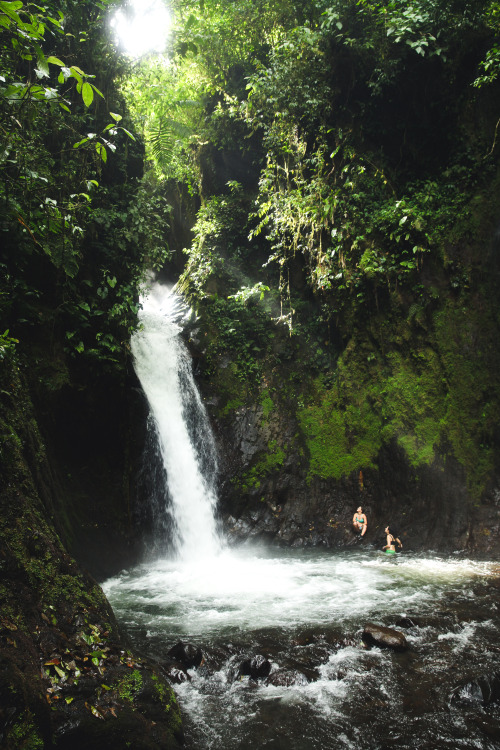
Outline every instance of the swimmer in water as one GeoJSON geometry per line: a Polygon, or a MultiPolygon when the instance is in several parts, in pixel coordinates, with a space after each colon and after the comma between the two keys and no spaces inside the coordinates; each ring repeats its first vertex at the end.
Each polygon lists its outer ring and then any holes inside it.
{"type": "Polygon", "coordinates": [[[361,505],[357,510],[353,517],[353,526],[356,531],[361,531],[361,536],[365,535],[367,528],[367,520],[366,516],[363,512],[361,505]]]}
{"type": "Polygon", "coordinates": [[[385,529],[386,537],[387,544],[383,547],[383,551],[387,554],[396,554],[396,546],[397,544],[399,549],[402,549],[403,545],[399,538],[391,533],[388,525],[385,529]]]}

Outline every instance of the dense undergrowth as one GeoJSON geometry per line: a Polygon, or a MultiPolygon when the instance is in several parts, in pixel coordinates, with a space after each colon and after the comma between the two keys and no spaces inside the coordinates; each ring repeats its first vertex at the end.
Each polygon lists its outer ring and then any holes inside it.
{"type": "Polygon", "coordinates": [[[40,364],[40,377],[53,390],[72,380],[68,369],[121,369],[131,331],[135,328],[138,305],[136,291],[148,265],[153,267],[166,258],[166,233],[168,226],[168,206],[161,194],[154,195],[148,180],[142,182],[144,146],[130,130],[125,102],[114,81],[130,66],[109,41],[106,22],[113,3],[78,3],[69,1],[38,6],[16,2],[5,2],[0,9],[1,28],[0,135],[2,150],[0,169],[1,227],[0,284],[1,356],[17,348],[19,354],[26,354],[31,366],[40,364]],[[34,344],[34,357],[27,353],[34,344]]]}
{"type": "Polygon", "coordinates": [[[133,68],[111,47],[103,29],[109,2],[88,9],[71,2],[38,8],[8,2],[3,9],[2,65],[6,74],[0,93],[4,156],[1,164],[2,216],[2,356],[17,350],[35,370],[37,383],[52,391],[107,367],[122,372],[130,333],[136,325],[138,290],[147,266],[160,268],[178,239],[178,227],[169,232],[170,204],[179,209],[184,238],[194,220],[193,241],[171,269],[184,268],[179,286],[202,315],[205,336],[203,370],[221,392],[223,417],[270,386],[277,410],[294,408],[309,476],[336,478],[375,463],[381,444],[397,439],[414,467],[453,454],[466,469],[471,494],[477,499],[495,468],[498,420],[496,262],[498,171],[497,140],[498,6],[491,2],[420,0],[414,3],[325,0],[221,3],[178,0],[173,7],[174,26],[169,57],[152,58],[133,68]],[[188,214],[178,205],[181,194],[192,196],[188,214]],[[146,175],[142,177],[144,153],[138,131],[146,142],[146,175]]]}
{"type": "MultiPolygon", "coordinates": [[[[161,121],[170,161],[156,164],[156,170],[188,171],[190,189],[199,192],[201,203],[180,287],[202,316],[205,373],[222,397],[221,415],[226,417],[270,386],[276,409],[296,414],[305,464],[309,477],[336,478],[375,465],[381,445],[396,439],[415,468],[454,455],[465,468],[470,496],[477,501],[495,469],[499,409],[497,337],[498,324],[496,243],[498,176],[495,41],[499,13],[496,3],[386,2],[323,2],[266,4],[266,8],[242,1],[225,5],[181,2],[175,62],[161,80],[168,92],[190,90],[191,120],[182,104],[184,137],[157,107],[148,127],[158,154],[163,150],[156,133],[161,121]]],[[[261,456],[258,472],[263,476],[269,468],[261,456]]]]}

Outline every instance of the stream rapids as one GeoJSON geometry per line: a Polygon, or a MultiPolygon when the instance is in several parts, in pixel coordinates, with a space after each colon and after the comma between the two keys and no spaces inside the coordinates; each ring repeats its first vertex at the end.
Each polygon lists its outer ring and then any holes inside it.
{"type": "Polygon", "coordinates": [[[205,661],[197,668],[188,670],[189,680],[175,686],[185,725],[187,750],[241,750],[266,747],[275,750],[421,748],[500,748],[500,715],[496,698],[482,694],[479,685],[482,679],[500,680],[500,638],[498,630],[499,566],[495,563],[407,552],[390,559],[373,548],[340,551],[286,550],[255,548],[224,550],[210,559],[188,561],[159,559],[125,571],[103,585],[120,623],[124,625],[135,645],[162,664],[169,660],[168,651],[181,640],[201,648],[205,661]],[[404,633],[409,647],[404,653],[364,645],[360,635],[368,622],[386,625],[404,633]],[[271,663],[271,673],[265,680],[239,675],[237,667],[245,658],[261,655],[271,663]]]}

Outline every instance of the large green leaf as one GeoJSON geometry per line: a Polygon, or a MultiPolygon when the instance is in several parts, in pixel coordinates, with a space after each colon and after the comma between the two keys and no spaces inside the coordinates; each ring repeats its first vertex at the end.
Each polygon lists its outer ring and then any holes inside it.
{"type": "Polygon", "coordinates": [[[88,82],[84,82],[82,86],[82,90],[81,92],[84,103],[88,108],[93,101],[94,97],[94,92],[92,86],[88,82]]]}

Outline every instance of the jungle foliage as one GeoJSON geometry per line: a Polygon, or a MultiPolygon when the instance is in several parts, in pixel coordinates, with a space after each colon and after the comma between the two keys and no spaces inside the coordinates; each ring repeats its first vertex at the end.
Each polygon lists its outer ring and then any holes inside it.
{"type": "Polygon", "coordinates": [[[463,464],[474,497],[479,495],[495,463],[499,409],[497,338],[499,314],[494,291],[498,273],[494,236],[498,187],[498,93],[500,4],[486,0],[299,0],[174,0],[169,53],[131,65],[116,53],[106,36],[103,22],[113,3],[61,1],[34,6],[16,0],[0,3],[2,74],[0,89],[2,236],[0,307],[3,356],[25,341],[49,345],[61,364],[52,385],[64,381],[67,355],[118,365],[136,322],[137,290],[146,266],[160,267],[165,260],[169,212],[166,193],[175,182],[198,200],[200,208],[179,286],[202,314],[206,334],[206,375],[222,380],[223,410],[265,387],[288,410],[291,398],[313,476],[336,477],[375,463],[381,441],[397,440],[415,466],[452,454],[463,464]],[[479,380],[474,376],[474,361],[482,368],[479,380]],[[467,326],[461,325],[461,310],[466,310],[467,326]],[[145,142],[146,174],[141,180],[145,142]]]}
{"type": "Polygon", "coordinates": [[[131,331],[135,328],[138,303],[137,289],[146,265],[155,266],[164,260],[169,207],[147,182],[141,184],[143,147],[128,125],[126,105],[114,81],[127,70],[128,63],[110,43],[106,20],[114,5],[110,0],[100,2],[50,1],[41,6],[16,0],[0,2],[0,203],[1,207],[0,294],[0,358],[18,349],[23,355],[31,345],[39,346],[38,361],[51,359],[49,385],[56,388],[67,378],[68,364],[74,358],[98,366],[121,367],[131,331]]]}
{"type": "Polygon", "coordinates": [[[158,175],[184,179],[202,203],[180,286],[202,313],[209,332],[207,360],[211,377],[219,377],[228,405],[241,402],[240,382],[256,389],[279,371],[279,379],[291,380],[281,393],[302,392],[295,406],[309,456],[310,476],[337,477],[374,464],[381,443],[397,439],[414,466],[435,461],[437,456],[454,455],[464,467],[472,495],[478,497],[495,466],[499,409],[498,357],[495,346],[500,318],[494,287],[498,272],[494,237],[498,186],[498,54],[499,4],[485,0],[418,0],[414,2],[355,0],[258,1],[175,0],[176,25],[168,60],[143,66],[123,88],[136,91],[134,117],[143,123],[149,158],[158,175]],[[234,357],[233,382],[225,365],[217,374],[217,360],[234,357]],[[267,329],[248,326],[251,317],[268,320],[267,329]],[[156,92],[153,107],[148,104],[153,79],[156,92]]]}

